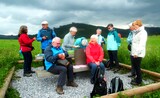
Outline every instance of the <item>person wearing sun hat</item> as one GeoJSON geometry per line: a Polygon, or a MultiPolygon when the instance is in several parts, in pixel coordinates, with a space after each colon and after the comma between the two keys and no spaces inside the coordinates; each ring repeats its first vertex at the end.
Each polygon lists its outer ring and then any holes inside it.
{"type": "Polygon", "coordinates": [[[136,85],[138,85],[142,83],[142,79],[140,66],[141,64],[142,58],[144,58],[146,53],[146,46],[147,38],[147,34],[146,30],[145,30],[141,20],[138,20],[134,21],[132,25],[134,28],[134,30],[132,31],[134,31],[132,40],[131,51],[131,62],[134,67],[136,72],[136,75],[135,80],[134,78],[131,82],[131,84],[136,85]]]}
{"type": "MultiPolygon", "coordinates": [[[[44,51],[49,44],[51,43],[53,38],[56,37],[56,33],[51,29],[48,27],[48,22],[46,21],[42,21],[41,23],[42,27],[38,32],[37,37],[37,41],[40,41],[41,43],[42,54],[43,52],[44,54],[44,51]]],[[[44,59],[43,61],[43,66],[44,64],[44,59]]],[[[44,68],[45,70],[45,65],[44,68]]]]}

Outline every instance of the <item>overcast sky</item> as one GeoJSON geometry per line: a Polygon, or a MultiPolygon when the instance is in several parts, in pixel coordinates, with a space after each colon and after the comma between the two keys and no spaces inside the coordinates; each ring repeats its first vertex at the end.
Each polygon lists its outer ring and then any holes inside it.
{"type": "Polygon", "coordinates": [[[36,34],[41,27],[41,22],[46,19],[49,23],[50,28],[54,27],[58,27],[64,25],[69,24],[73,22],[80,23],[85,23],[100,26],[105,26],[109,23],[113,23],[116,27],[122,28],[126,28],[128,24],[137,19],[141,19],[143,22],[145,26],[159,26],[160,28],[160,0],[0,0],[0,22],[1,26],[0,30],[0,34],[6,35],[10,34],[17,35],[20,26],[23,25],[27,25],[29,30],[29,34],[36,34]]]}

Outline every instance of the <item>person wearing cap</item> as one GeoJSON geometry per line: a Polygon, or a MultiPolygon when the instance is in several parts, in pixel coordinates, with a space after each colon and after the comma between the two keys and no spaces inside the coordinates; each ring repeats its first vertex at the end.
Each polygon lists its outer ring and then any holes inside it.
{"type": "Polygon", "coordinates": [[[103,36],[101,35],[102,31],[99,27],[96,31],[96,35],[98,36],[98,44],[102,46],[105,44],[105,40],[103,36]]]}
{"type": "MultiPolygon", "coordinates": [[[[133,28],[132,23],[130,23],[129,26],[130,31],[127,38],[128,47],[127,47],[130,53],[131,49],[132,41],[134,30],[134,26],[133,28]]],[[[130,77],[135,77],[135,69],[133,65],[131,63],[131,74],[127,76],[130,77]]],[[[131,60],[131,56],[130,54],[130,58],[131,60]]]]}
{"type": "Polygon", "coordinates": [[[113,24],[108,24],[107,29],[108,27],[109,32],[107,36],[107,48],[109,56],[110,61],[110,65],[109,69],[113,69],[111,68],[115,67],[119,68],[116,70],[116,68],[114,72],[116,72],[120,69],[119,64],[118,58],[117,53],[118,55],[118,49],[120,45],[121,41],[119,35],[118,37],[118,32],[114,29],[113,24]],[[115,66],[113,62],[113,61],[115,61],[115,66]]]}
{"type": "MultiPolygon", "coordinates": [[[[53,38],[56,37],[56,33],[51,29],[48,27],[48,22],[46,21],[44,21],[41,23],[42,27],[38,32],[37,37],[37,41],[40,41],[41,43],[42,54],[43,52],[44,54],[44,51],[49,44],[51,43],[53,38]]],[[[43,59],[43,61],[43,64],[45,70],[44,61],[43,59]]]]}
{"type": "Polygon", "coordinates": [[[74,38],[77,32],[77,28],[76,27],[72,27],[69,29],[69,33],[68,33],[65,35],[63,40],[62,47],[65,51],[74,50],[72,49],[79,47],[74,45],[74,41],[75,39],[74,38]]]}
{"type": "Polygon", "coordinates": [[[144,59],[146,52],[147,33],[146,30],[145,30],[141,20],[136,20],[135,23],[134,21],[132,25],[134,28],[133,32],[134,31],[132,40],[131,51],[131,62],[134,67],[136,72],[136,76],[135,79],[131,80],[131,84],[136,85],[140,85],[142,83],[142,79],[140,65],[143,57],[144,59]]]}

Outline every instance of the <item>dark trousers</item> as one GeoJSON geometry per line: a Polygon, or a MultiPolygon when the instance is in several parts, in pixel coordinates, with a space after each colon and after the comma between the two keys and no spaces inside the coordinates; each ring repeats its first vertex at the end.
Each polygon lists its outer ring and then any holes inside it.
{"type": "Polygon", "coordinates": [[[117,53],[119,52],[116,50],[113,51],[109,50],[108,51],[110,62],[110,67],[114,67],[114,65],[113,61],[115,61],[115,66],[118,67],[119,67],[119,63],[117,53]]]}
{"type": "Polygon", "coordinates": [[[132,55],[131,57],[131,61],[133,66],[134,66],[136,74],[136,81],[137,83],[141,83],[142,81],[141,71],[140,66],[142,58],[140,57],[134,58],[132,55]]]}
{"type": "MultiPolygon", "coordinates": [[[[96,69],[98,68],[96,64],[94,63],[90,63],[88,64],[91,70],[91,79],[93,79],[96,69]]],[[[99,66],[100,66],[100,68],[104,75],[105,70],[105,67],[103,63],[101,62],[99,66]]]]}
{"type": "MultiPolygon", "coordinates": [[[[135,68],[132,63],[134,61],[131,61],[131,75],[136,75],[136,74],[135,68]]],[[[130,60],[132,60],[132,56],[130,54],[130,60]]]]}
{"type": "MultiPolygon", "coordinates": [[[[45,62],[44,64],[45,60],[43,58],[43,60],[42,63],[43,61],[44,71],[46,69],[45,62]]],[[[44,50],[46,49],[42,49],[42,53],[44,54],[44,50]]]]}
{"type": "Polygon", "coordinates": [[[22,53],[24,57],[24,63],[23,67],[24,71],[24,74],[29,73],[31,70],[32,56],[31,51],[27,52],[22,52],[22,53]]]}
{"type": "Polygon", "coordinates": [[[48,70],[50,72],[54,74],[59,74],[58,82],[57,86],[64,86],[66,81],[66,75],[67,77],[68,82],[72,82],[73,80],[73,66],[72,65],[66,66],[68,67],[56,65],[55,66],[51,66],[48,70]]]}

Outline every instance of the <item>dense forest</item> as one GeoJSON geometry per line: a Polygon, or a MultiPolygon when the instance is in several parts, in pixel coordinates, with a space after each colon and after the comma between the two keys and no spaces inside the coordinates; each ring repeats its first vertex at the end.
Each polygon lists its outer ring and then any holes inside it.
{"type": "MultiPolygon", "coordinates": [[[[78,32],[77,33],[76,38],[80,37],[84,37],[88,38],[93,34],[94,34],[97,28],[103,29],[102,30],[102,34],[105,38],[107,35],[108,31],[106,27],[98,26],[91,25],[82,23],[73,23],[65,25],[64,25],[57,28],[54,28],[53,26],[53,28],[56,33],[58,37],[63,38],[65,34],[69,32],[69,28],[72,26],[74,26],[78,28],[78,32]]],[[[149,36],[154,35],[160,35],[160,27],[145,27],[146,30],[149,36]]],[[[123,36],[121,37],[127,37],[129,32],[129,30],[127,29],[123,29],[115,28],[118,32],[119,33],[123,36]]],[[[9,35],[11,36],[0,35],[0,39],[17,39],[17,36],[9,35]]],[[[36,34],[34,35],[30,35],[30,37],[32,37],[36,36],[36,34]]]]}

